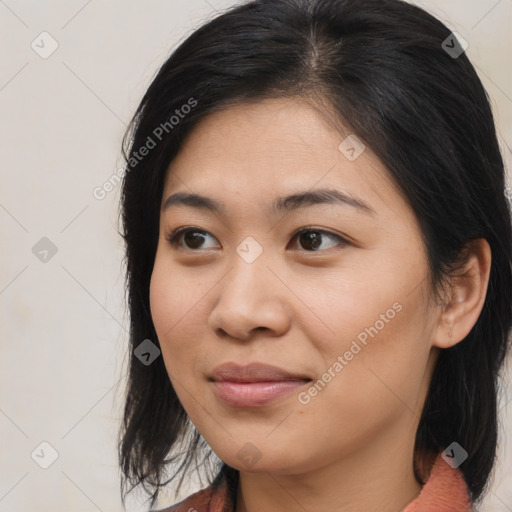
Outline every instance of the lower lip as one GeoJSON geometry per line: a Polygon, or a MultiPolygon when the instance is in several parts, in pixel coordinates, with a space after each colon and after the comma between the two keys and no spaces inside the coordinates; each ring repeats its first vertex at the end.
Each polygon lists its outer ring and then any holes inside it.
{"type": "Polygon", "coordinates": [[[214,381],[213,384],[214,391],[218,397],[229,405],[237,407],[257,407],[265,405],[284,395],[288,394],[309,383],[309,381],[303,380],[298,381],[285,381],[257,382],[245,383],[229,381],[214,381]]]}

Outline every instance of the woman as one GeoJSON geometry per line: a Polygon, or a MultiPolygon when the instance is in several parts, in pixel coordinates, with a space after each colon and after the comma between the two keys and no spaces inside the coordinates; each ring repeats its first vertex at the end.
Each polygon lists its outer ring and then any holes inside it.
{"type": "Polygon", "coordinates": [[[497,439],[496,383],[507,351],[512,319],[512,244],[510,207],[505,196],[504,170],[487,95],[458,38],[424,10],[398,0],[256,0],[234,7],[198,29],[175,50],[154,79],[137,110],[125,142],[127,166],[123,186],[122,206],[131,324],[131,357],[127,398],[119,447],[124,491],[141,483],[156,504],[159,489],[176,478],[188,478],[190,465],[212,470],[207,487],[165,511],[380,511],[468,511],[483,498],[495,458],[497,439]]]}

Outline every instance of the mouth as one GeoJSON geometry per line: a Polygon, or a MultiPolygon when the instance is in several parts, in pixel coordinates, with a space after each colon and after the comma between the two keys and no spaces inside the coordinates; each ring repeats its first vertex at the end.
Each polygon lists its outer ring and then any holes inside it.
{"type": "Polygon", "coordinates": [[[208,378],[213,388],[214,393],[219,400],[233,407],[260,407],[291,393],[308,384],[312,379],[302,373],[290,371],[277,367],[260,363],[254,363],[244,366],[233,363],[227,363],[217,367],[208,378]]]}
{"type": "Polygon", "coordinates": [[[261,381],[257,382],[235,382],[234,381],[213,381],[213,387],[215,395],[222,401],[231,406],[236,407],[260,407],[268,404],[283,396],[299,390],[303,386],[309,384],[310,380],[272,381],[265,382],[261,381]]]}

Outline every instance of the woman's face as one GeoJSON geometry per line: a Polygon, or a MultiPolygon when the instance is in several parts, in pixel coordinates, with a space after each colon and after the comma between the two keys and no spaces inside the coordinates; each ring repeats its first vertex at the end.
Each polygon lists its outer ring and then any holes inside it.
{"type": "Polygon", "coordinates": [[[404,446],[412,450],[415,433],[435,358],[433,347],[436,309],[431,307],[426,257],[417,220],[373,152],[331,127],[313,108],[298,100],[277,99],[239,106],[212,115],[195,127],[168,171],[163,195],[158,248],[150,288],[151,312],[170,380],[191,421],[220,458],[239,470],[296,474],[324,466],[364,452],[368,459],[404,446]],[[277,383],[278,376],[244,373],[252,383],[229,382],[237,377],[224,373],[225,382],[211,380],[217,366],[230,362],[243,366],[258,362],[284,370],[292,375],[277,383]],[[205,199],[176,197],[164,207],[169,197],[176,193],[202,195],[205,199]],[[181,226],[191,228],[169,243],[168,235],[181,226]]]}

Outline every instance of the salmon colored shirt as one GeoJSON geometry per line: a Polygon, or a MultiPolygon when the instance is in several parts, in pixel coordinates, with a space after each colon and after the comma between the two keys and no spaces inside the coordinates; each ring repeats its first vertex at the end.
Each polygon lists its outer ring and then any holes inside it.
{"type": "MultiPolygon", "coordinates": [[[[452,467],[442,458],[440,453],[434,460],[428,477],[419,494],[402,512],[474,512],[469,495],[468,488],[461,471],[452,467]]],[[[227,483],[224,479],[221,485],[216,491],[210,486],[191,495],[184,500],[170,507],[156,512],[234,512],[234,505],[231,501],[227,483]]]]}

